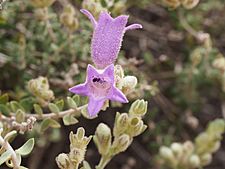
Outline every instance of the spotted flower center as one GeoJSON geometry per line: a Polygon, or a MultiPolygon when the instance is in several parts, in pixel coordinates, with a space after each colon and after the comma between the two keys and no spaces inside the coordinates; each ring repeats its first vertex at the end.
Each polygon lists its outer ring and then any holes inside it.
{"type": "Polygon", "coordinates": [[[95,88],[99,89],[103,90],[101,89],[105,90],[109,89],[111,86],[111,85],[108,79],[106,78],[99,77],[95,77],[92,79],[92,83],[95,88]]]}

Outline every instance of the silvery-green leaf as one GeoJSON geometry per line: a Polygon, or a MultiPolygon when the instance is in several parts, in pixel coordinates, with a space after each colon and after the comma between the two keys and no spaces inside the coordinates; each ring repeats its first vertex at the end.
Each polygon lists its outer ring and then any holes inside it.
{"type": "Polygon", "coordinates": [[[0,96],[0,104],[6,104],[7,103],[9,99],[8,94],[4,94],[0,96]]]}
{"type": "Polygon", "coordinates": [[[4,115],[9,115],[10,111],[8,107],[6,105],[2,104],[0,104],[0,113],[2,113],[4,115]]]}
{"type": "Polygon", "coordinates": [[[79,104],[80,106],[80,96],[78,95],[74,95],[72,98],[78,106],[79,104]]]}
{"type": "Polygon", "coordinates": [[[18,149],[16,150],[16,154],[17,153],[23,156],[30,154],[33,149],[34,145],[34,138],[29,139],[23,146],[22,146],[18,149]]]}
{"type": "Polygon", "coordinates": [[[71,97],[67,97],[67,102],[69,107],[75,109],[77,108],[77,104],[76,103],[71,97]]]}
{"type": "Polygon", "coordinates": [[[20,123],[24,121],[25,119],[25,112],[20,109],[19,108],[16,112],[16,121],[20,123]]]}
{"type": "Polygon", "coordinates": [[[66,125],[72,125],[78,123],[78,120],[71,114],[69,114],[63,117],[63,123],[66,125]]]}
{"type": "Polygon", "coordinates": [[[33,105],[33,106],[36,113],[41,116],[43,113],[43,111],[40,105],[36,104],[33,105]]]}
{"type": "Polygon", "coordinates": [[[11,156],[11,154],[9,150],[5,152],[0,156],[0,165],[1,165],[7,161],[11,156]]]}
{"type": "Polygon", "coordinates": [[[55,103],[61,112],[63,110],[64,106],[64,100],[62,99],[60,100],[55,103]]]}
{"type": "Polygon", "coordinates": [[[10,103],[10,107],[13,112],[15,112],[19,109],[23,110],[24,111],[25,111],[23,107],[16,101],[11,101],[10,103]]]}
{"type": "Polygon", "coordinates": [[[60,124],[56,121],[52,119],[45,119],[41,124],[41,132],[45,131],[46,130],[50,127],[55,128],[60,128],[60,124]]]}
{"type": "Polygon", "coordinates": [[[52,113],[56,113],[56,114],[60,112],[60,111],[56,104],[52,103],[49,103],[48,106],[50,110],[52,113]]]}

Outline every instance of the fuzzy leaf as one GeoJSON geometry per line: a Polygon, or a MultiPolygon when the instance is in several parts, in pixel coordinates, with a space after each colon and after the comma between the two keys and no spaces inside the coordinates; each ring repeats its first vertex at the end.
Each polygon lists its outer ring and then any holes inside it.
{"type": "Polygon", "coordinates": [[[78,106],[79,104],[80,106],[80,96],[78,95],[74,95],[72,98],[78,106]]]}
{"type": "Polygon", "coordinates": [[[64,106],[64,100],[60,99],[62,100],[60,100],[55,103],[61,112],[63,110],[64,106]]]}
{"type": "Polygon", "coordinates": [[[34,102],[34,100],[30,97],[26,97],[28,98],[25,98],[20,101],[20,105],[27,111],[25,112],[30,112],[32,110],[32,106],[34,102]]]}
{"type": "Polygon", "coordinates": [[[60,128],[60,124],[56,121],[52,119],[45,119],[41,124],[41,132],[43,132],[49,128],[49,127],[56,128],[60,128]]]}
{"type": "Polygon", "coordinates": [[[69,107],[75,109],[77,108],[77,104],[76,103],[71,97],[67,97],[67,102],[69,107]]]}
{"type": "Polygon", "coordinates": [[[4,115],[9,115],[10,111],[8,107],[6,105],[0,104],[0,113],[2,113],[4,115]]]}
{"type": "Polygon", "coordinates": [[[30,154],[33,149],[34,145],[34,138],[29,139],[23,146],[21,146],[18,150],[17,148],[16,153],[21,154],[19,155],[25,156],[29,154],[30,154]]]}
{"type": "Polygon", "coordinates": [[[7,93],[0,96],[0,104],[6,104],[8,102],[9,98],[7,93]]]}
{"type": "Polygon", "coordinates": [[[33,106],[36,113],[41,116],[43,113],[43,111],[40,105],[36,104],[33,105],[33,106]]]}
{"type": "Polygon", "coordinates": [[[11,101],[10,103],[10,107],[13,112],[15,112],[19,109],[23,109],[21,110],[25,111],[23,107],[16,101],[11,101]]]}
{"type": "Polygon", "coordinates": [[[54,113],[58,114],[60,111],[56,104],[52,103],[48,103],[50,104],[48,106],[51,112],[54,113]]]}
{"type": "Polygon", "coordinates": [[[7,161],[11,156],[11,154],[9,150],[5,152],[0,156],[0,165],[1,165],[7,161]]]}
{"type": "Polygon", "coordinates": [[[19,108],[16,112],[16,121],[20,123],[24,121],[25,119],[25,112],[20,109],[19,108]]]}
{"type": "Polygon", "coordinates": [[[78,123],[78,120],[75,118],[74,117],[72,114],[68,114],[70,115],[67,115],[63,117],[63,121],[64,125],[72,125],[78,123]]]}

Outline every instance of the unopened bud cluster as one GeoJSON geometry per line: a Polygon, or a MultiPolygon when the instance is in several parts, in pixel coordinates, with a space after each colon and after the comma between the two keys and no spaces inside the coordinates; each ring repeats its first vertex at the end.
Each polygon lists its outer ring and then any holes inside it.
{"type": "Polygon", "coordinates": [[[195,7],[199,2],[199,0],[163,0],[163,4],[164,4],[170,8],[174,9],[180,7],[181,5],[186,9],[191,9],[195,7]]]}
{"type": "Polygon", "coordinates": [[[129,114],[125,113],[119,114],[121,113],[117,113],[116,116],[113,130],[113,134],[114,138],[112,142],[112,134],[110,129],[107,125],[102,123],[98,125],[94,137],[94,141],[97,146],[99,153],[103,156],[110,158],[115,155],[126,150],[132,142],[134,137],[141,134],[146,128],[147,126],[143,124],[142,117],[146,114],[147,110],[147,104],[148,103],[143,100],[136,100],[132,105],[129,114]]]}
{"type": "Polygon", "coordinates": [[[60,22],[67,28],[68,28],[69,31],[72,32],[76,30],[77,30],[77,29],[79,25],[79,23],[76,15],[77,15],[75,10],[73,6],[70,4],[68,4],[68,5],[64,7],[63,11],[60,16],[60,22]]]}
{"type": "Polygon", "coordinates": [[[216,152],[219,148],[220,146],[220,142],[225,129],[225,121],[221,119],[217,119],[209,124],[209,125],[205,132],[202,133],[196,138],[194,143],[190,141],[186,141],[185,143],[173,143],[169,146],[171,147],[162,146],[159,151],[160,159],[162,163],[172,169],[180,168],[184,169],[197,168],[201,168],[211,163],[212,157],[212,153],[216,152]]]}
{"type": "Polygon", "coordinates": [[[76,134],[73,134],[73,132],[71,132],[69,137],[70,139],[70,151],[68,154],[64,153],[59,154],[56,158],[56,160],[57,164],[60,169],[70,169],[77,168],[79,165],[84,159],[84,158],[86,151],[87,146],[89,143],[92,137],[93,136],[86,137],[84,128],[80,127],[78,129],[76,134]]]}
{"type": "Polygon", "coordinates": [[[52,90],[50,90],[49,86],[48,79],[44,77],[38,77],[38,78],[30,80],[28,83],[28,88],[29,92],[33,94],[37,99],[40,103],[41,104],[45,104],[45,103],[50,101],[54,99],[54,94],[52,90]]]}
{"type": "Polygon", "coordinates": [[[126,76],[124,75],[124,71],[122,67],[120,65],[116,65],[115,67],[115,71],[116,87],[119,88],[124,94],[128,94],[136,87],[137,83],[138,82],[136,77],[134,76],[126,76]]]}

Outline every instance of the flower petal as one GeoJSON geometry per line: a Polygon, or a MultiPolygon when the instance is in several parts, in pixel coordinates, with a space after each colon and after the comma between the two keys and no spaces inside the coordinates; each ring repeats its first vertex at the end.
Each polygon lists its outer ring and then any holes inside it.
{"type": "Polygon", "coordinates": [[[107,66],[104,71],[103,74],[108,77],[114,82],[114,65],[112,64],[108,66],[107,66]]]}
{"type": "Polygon", "coordinates": [[[125,31],[130,30],[137,29],[141,29],[142,27],[142,25],[140,24],[134,24],[127,26],[125,29],[125,31]]]}
{"type": "Polygon", "coordinates": [[[128,103],[129,102],[126,97],[120,90],[115,87],[114,86],[112,94],[109,96],[109,99],[113,101],[117,101],[123,103],[128,103]]]}
{"type": "Polygon", "coordinates": [[[69,89],[70,92],[81,95],[86,96],[88,96],[88,92],[86,84],[84,83],[85,84],[80,84],[73,87],[69,89]]]}
{"type": "Polygon", "coordinates": [[[116,59],[120,49],[124,32],[125,27],[127,23],[128,17],[129,16],[123,15],[122,15],[114,19],[106,12],[102,12],[99,17],[98,23],[94,31],[93,37],[92,39],[91,50],[92,58],[95,64],[98,68],[104,68],[108,65],[113,64],[116,59]]]}
{"type": "Polygon", "coordinates": [[[88,112],[90,117],[92,117],[96,116],[103,106],[105,100],[104,99],[98,100],[94,99],[96,98],[90,97],[89,99],[88,108],[88,112]]]}
{"type": "Polygon", "coordinates": [[[91,13],[87,10],[85,9],[81,9],[80,11],[85,15],[88,17],[92,24],[94,28],[97,26],[97,23],[95,19],[91,13]]]}

